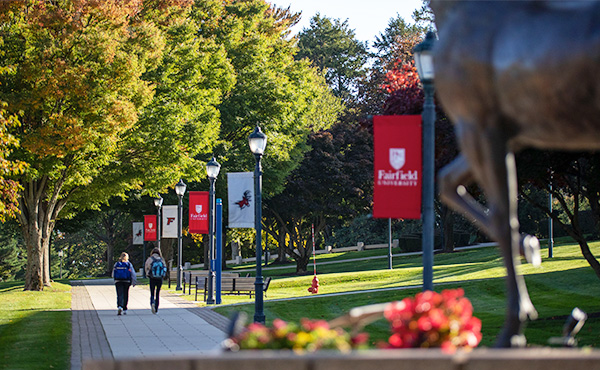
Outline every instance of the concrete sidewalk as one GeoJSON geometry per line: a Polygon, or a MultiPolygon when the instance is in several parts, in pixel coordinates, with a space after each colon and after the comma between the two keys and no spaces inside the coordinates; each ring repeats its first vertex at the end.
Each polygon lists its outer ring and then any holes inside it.
{"type": "Polygon", "coordinates": [[[112,279],[82,281],[78,284],[73,284],[72,314],[73,328],[71,370],[79,370],[86,359],[118,359],[215,353],[219,351],[220,342],[225,338],[226,319],[207,308],[201,308],[175,295],[161,291],[160,307],[157,314],[152,314],[150,307],[150,295],[148,286],[137,286],[130,289],[127,315],[117,316],[115,287],[112,279]]]}

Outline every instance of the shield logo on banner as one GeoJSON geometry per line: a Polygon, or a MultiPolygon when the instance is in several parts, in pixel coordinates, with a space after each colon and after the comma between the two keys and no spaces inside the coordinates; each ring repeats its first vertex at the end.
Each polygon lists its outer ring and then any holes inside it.
{"type": "Polygon", "coordinates": [[[389,151],[389,160],[390,164],[395,170],[399,170],[400,169],[404,166],[406,158],[405,153],[405,148],[390,148],[389,151]]]}
{"type": "Polygon", "coordinates": [[[199,214],[202,212],[202,205],[200,204],[196,204],[195,207],[196,213],[199,214]]]}
{"type": "Polygon", "coordinates": [[[148,223],[148,226],[151,230],[153,227],[153,223],[148,223]]]}

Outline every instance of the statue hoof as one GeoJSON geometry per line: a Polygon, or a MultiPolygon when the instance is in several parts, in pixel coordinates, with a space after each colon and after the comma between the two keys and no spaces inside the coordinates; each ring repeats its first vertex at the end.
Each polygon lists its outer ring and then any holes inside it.
{"type": "Polygon", "coordinates": [[[527,235],[522,239],[522,251],[527,261],[535,267],[541,266],[541,261],[540,244],[538,239],[535,236],[527,235]]]}

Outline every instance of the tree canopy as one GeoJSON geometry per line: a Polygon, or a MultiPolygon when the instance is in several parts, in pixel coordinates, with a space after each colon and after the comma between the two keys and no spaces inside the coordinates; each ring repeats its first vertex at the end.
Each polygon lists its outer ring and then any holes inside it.
{"type": "Polygon", "coordinates": [[[366,64],[368,60],[367,44],[356,40],[354,30],[350,29],[347,21],[335,20],[316,14],[310,21],[310,26],[302,30],[298,36],[298,43],[299,51],[297,55],[298,59],[307,58],[320,69],[328,84],[337,96],[346,101],[352,100],[357,90],[357,80],[366,75],[366,64]]]}
{"type": "MultiPolygon", "coordinates": [[[[60,211],[71,212],[97,206],[111,197],[133,188],[139,188],[150,171],[139,150],[150,142],[143,134],[153,131],[140,129],[139,122],[159,122],[179,125],[169,133],[178,138],[162,144],[164,148],[175,141],[177,145],[168,146],[175,154],[163,160],[171,159],[170,166],[180,173],[198,150],[185,139],[201,127],[199,114],[189,114],[185,107],[192,103],[173,95],[174,104],[164,110],[179,111],[179,120],[173,119],[173,115],[161,115],[143,110],[151,103],[158,85],[174,75],[160,69],[166,50],[171,58],[177,56],[176,48],[189,47],[189,43],[169,43],[185,25],[191,1],[75,1],[48,2],[32,1],[3,2],[0,13],[4,33],[0,36],[4,54],[1,63],[10,73],[0,76],[0,91],[10,113],[19,115],[21,126],[13,132],[22,144],[11,157],[29,164],[25,173],[17,179],[22,189],[19,195],[19,219],[27,248],[28,260],[25,289],[39,290],[49,282],[47,257],[49,236],[60,211]],[[153,119],[139,120],[153,114],[153,119]]],[[[204,119],[216,121],[219,112],[212,107],[212,114],[204,114],[204,119]]],[[[193,103],[208,106],[217,102],[208,100],[193,103]]],[[[196,76],[195,82],[207,78],[196,76]]],[[[195,108],[196,112],[211,109],[195,108]]],[[[186,40],[194,40],[191,33],[186,40]]]]}

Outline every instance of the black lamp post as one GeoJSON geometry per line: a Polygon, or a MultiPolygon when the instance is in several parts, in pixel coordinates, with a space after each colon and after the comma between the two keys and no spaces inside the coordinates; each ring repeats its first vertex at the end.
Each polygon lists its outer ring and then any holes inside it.
{"type": "Polygon", "coordinates": [[[210,182],[209,201],[209,253],[208,264],[209,268],[208,281],[207,304],[215,304],[215,298],[214,300],[213,290],[215,279],[215,273],[212,265],[215,258],[215,224],[215,182],[220,170],[220,165],[214,158],[206,164],[207,174],[210,182]]]}
{"type": "Polygon", "coordinates": [[[178,230],[177,228],[178,236],[178,255],[177,278],[177,285],[176,290],[182,290],[181,284],[182,276],[182,221],[183,213],[182,200],[186,190],[186,184],[180,179],[179,183],[175,185],[175,190],[179,200],[178,203],[178,230]]]}
{"type": "Polygon", "coordinates": [[[263,310],[263,288],[262,265],[262,245],[261,238],[262,226],[261,222],[262,216],[261,208],[262,186],[262,177],[261,158],[266,147],[267,140],[267,136],[261,132],[260,127],[256,126],[255,130],[248,137],[250,149],[254,155],[256,160],[255,172],[254,173],[255,207],[256,250],[256,268],[255,291],[255,309],[254,322],[261,323],[265,323],[265,316],[263,310]]]}
{"type": "Polygon", "coordinates": [[[154,198],[154,205],[156,206],[157,210],[157,246],[159,250],[161,247],[161,223],[162,225],[161,213],[163,201],[163,198],[162,198],[159,193],[158,197],[154,198]]]}
{"type": "Polygon", "coordinates": [[[423,180],[422,205],[423,209],[422,216],[423,228],[422,237],[423,259],[423,290],[433,290],[433,258],[434,236],[434,173],[435,123],[435,107],[433,98],[434,92],[434,74],[433,57],[431,51],[435,41],[435,34],[429,30],[424,41],[414,47],[414,58],[419,76],[423,85],[425,98],[423,108],[423,180]]]}

